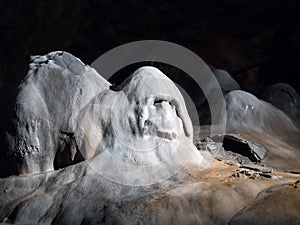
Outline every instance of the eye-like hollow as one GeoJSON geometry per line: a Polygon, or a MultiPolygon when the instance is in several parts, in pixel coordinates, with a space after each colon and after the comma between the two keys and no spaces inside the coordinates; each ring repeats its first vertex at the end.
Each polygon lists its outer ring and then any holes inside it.
{"type": "Polygon", "coordinates": [[[155,99],[154,103],[152,104],[155,105],[160,104],[165,101],[167,100],[161,99],[155,99]]]}

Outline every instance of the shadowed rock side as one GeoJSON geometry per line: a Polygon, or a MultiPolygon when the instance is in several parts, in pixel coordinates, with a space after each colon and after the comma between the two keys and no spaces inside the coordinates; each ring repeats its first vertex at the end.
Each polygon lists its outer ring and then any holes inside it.
{"type": "MultiPolygon", "coordinates": [[[[171,80],[158,69],[151,67],[143,67],[137,70],[118,86],[112,86],[92,69],[67,53],[55,53],[34,58],[28,76],[8,100],[13,102],[8,108],[6,116],[13,115],[5,121],[1,135],[2,141],[7,141],[10,147],[1,149],[1,161],[7,160],[3,156],[13,150],[18,153],[11,158],[13,165],[33,169],[29,171],[20,170],[23,174],[0,179],[0,223],[9,224],[153,224],[300,224],[300,210],[298,200],[300,196],[299,148],[298,131],[290,119],[280,110],[248,93],[240,91],[233,91],[226,95],[228,115],[228,129],[235,134],[225,135],[225,139],[230,142],[219,157],[214,158],[213,140],[199,143],[201,151],[197,151],[192,142],[193,128],[182,95],[171,80]],[[75,164],[53,171],[57,152],[64,152],[59,145],[73,157],[79,152],[81,157],[75,164]],[[252,159],[244,164],[237,161],[223,160],[228,158],[226,151],[233,147],[232,142],[241,142],[248,152],[242,152],[238,146],[231,158],[236,157],[239,153],[241,159],[252,159]],[[22,162],[18,155],[37,146],[39,147],[35,154],[29,152],[21,156],[22,162]],[[55,108],[55,100],[59,104],[55,108]]],[[[208,126],[200,128],[202,136],[212,127],[208,126]]],[[[59,158],[63,161],[69,158],[62,154],[59,158]]]]}
{"type": "MultiPolygon", "coordinates": [[[[209,98],[214,95],[216,90],[212,89],[209,91],[208,96],[204,96],[204,94],[198,90],[197,89],[193,91],[197,93],[193,95],[197,96],[201,95],[195,103],[195,104],[198,110],[198,117],[196,121],[193,117],[193,119],[194,125],[199,124],[203,125],[207,125],[212,123],[211,119],[211,115],[210,108],[208,101],[205,99],[209,98]]],[[[240,86],[239,85],[226,70],[217,69],[212,66],[210,66],[210,68],[217,81],[218,81],[219,87],[222,91],[223,95],[226,95],[228,92],[236,90],[240,90],[240,86]]],[[[192,111],[192,107],[188,105],[189,113],[191,109],[192,111]]],[[[220,99],[221,102],[224,99],[220,99]]],[[[222,116],[224,115],[219,115],[222,116]]]]}
{"type": "Polygon", "coordinates": [[[300,172],[300,132],[289,117],[282,111],[271,104],[257,98],[252,94],[242,91],[232,91],[225,95],[227,115],[227,126],[226,133],[235,133],[248,140],[251,140],[263,146],[267,149],[266,157],[261,162],[261,163],[278,169],[292,171],[300,172]]]}
{"type": "Polygon", "coordinates": [[[300,97],[299,95],[294,88],[287,84],[282,83],[278,83],[268,88],[263,97],[264,99],[265,100],[271,103],[278,108],[287,114],[291,119],[295,125],[299,130],[300,126],[300,97]]]}
{"type": "Polygon", "coordinates": [[[203,167],[205,167],[205,163],[196,148],[192,143],[193,129],[191,121],[187,112],[183,98],[176,86],[169,78],[156,68],[152,67],[141,67],[126,79],[123,83],[118,86],[113,86],[108,90],[102,91],[81,113],[75,135],[75,140],[83,140],[77,142],[81,152],[98,153],[90,162],[91,166],[102,174],[117,182],[134,185],[151,184],[165,179],[169,177],[177,171],[189,161],[193,161],[200,164],[199,170],[203,167]],[[136,181],[131,178],[135,177],[136,181]]]}
{"type": "Polygon", "coordinates": [[[234,163],[242,165],[252,164],[254,163],[258,164],[265,158],[266,154],[266,149],[261,145],[245,139],[238,135],[229,134],[225,135],[218,135],[211,138],[207,137],[203,139],[196,139],[194,142],[197,148],[197,149],[205,151],[209,153],[219,160],[230,163],[234,163]]]}
{"type": "Polygon", "coordinates": [[[132,177],[136,176],[137,182],[144,184],[154,183],[169,177],[181,168],[187,162],[191,160],[200,164],[203,160],[192,142],[193,128],[181,93],[170,79],[155,67],[142,67],[136,71],[119,86],[112,86],[93,69],[85,65],[78,59],[68,53],[62,52],[54,52],[47,55],[33,57],[28,74],[24,80],[8,100],[8,105],[3,105],[6,111],[3,115],[4,126],[0,127],[2,144],[1,155],[2,176],[37,173],[49,171],[67,166],[92,157],[97,153],[102,153],[90,162],[94,168],[115,181],[133,184],[132,177]],[[143,176],[149,172],[154,176],[143,176]],[[157,179],[152,178],[157,175],[157,179]]]}
{"type": "Polygon", "coordinates": [[[227,71],[221,69],[217,69],[213,67],[211,67],[211,69],[217,80],[223,92],[226,93],[233,90],[240,90],[240,86],[239,85],[232,77],[227,71]]]}
{"type": "Polygon", "coordinates": [[[13,174],[33,173],[42,172],[53,170],[54,166],[58,168],[66,166],[83,159],[78,153],[74,135],[77,119],[80,112],[99,91],[109,88],[109,83],[104,79],[92,68],[83,64],[79,59],[66,52],[53,52],[43,56],[36,56],[32,57],[32,61],[26,77],[16,90],[15,89],[1,106],[1,116],[0,141],[1,145],[0,158],[0,173],[1,177],[13,174]]]}

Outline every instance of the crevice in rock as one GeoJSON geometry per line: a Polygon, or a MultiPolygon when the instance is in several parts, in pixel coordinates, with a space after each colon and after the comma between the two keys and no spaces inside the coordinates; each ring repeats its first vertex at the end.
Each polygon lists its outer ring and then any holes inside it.
{"type": "Polygon", "coordinates": [[[84,158],[78,148],[75,138],[74,133],[61,131],[61,136],[59,145],[59,149],[56,153],[53,164],[55,170],[56,170],[67,167],[68,166],[73,165],[82,161],[84,161],[84,158]]]}
{"type": "Polygon", "coordinates": [[[230,136],[224,136],[223,145],[224,150],[234,152],[246,157],[249,158],[250,161],[254,162],[258,162],[259,160],[254,156],[253,152],[249,146],[247,142],[241,141],[230,136]]]}

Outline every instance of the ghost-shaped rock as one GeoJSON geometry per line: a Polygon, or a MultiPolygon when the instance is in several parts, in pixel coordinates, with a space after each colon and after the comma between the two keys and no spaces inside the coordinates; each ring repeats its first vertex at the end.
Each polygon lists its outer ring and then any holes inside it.
{"type": "MultiPolygon", "coordinates": [[[[185,105],[184,100],[180,92],[172,81],[160,71],[153,67],[142,67],[136,71],[124,81],[121,85],[113,86],[108,90],[101,92],[85,109],[82,113],[78,121],[78,126],[76,130],[75,138],[83,141],[77,143],[80,150],[84,153],[90,153],[97,156],[91,161],[91,165],[100,173],[108,178],[128,184],[139,184],[152,183],[154,178],[157,181],[167,178],[176,172],[188,162],[193,162],[200,163],[203,159],[192,143],[193,127],[185,105]],[[138,183],[131,183],[132,176],[138,178],[138,183]],[[151,178],[151,181],[146,178],[151,178]]],[[[91,155],[82,155],[86,158],[90,158],[91,155]]]]}
{"type": "MultiPolygon", "coordinates": [[[[191,161],[199,163],[202,158],[192,143],[193,129],[182,95],[172,81],[160,71],[153,67],[143,67],[137,70],[120,85],[112,86],[92,68],[83,64],[80,60],[68,53],[62,52],[54,52],[47,55],[33,57],[28,74],[22,83],[12,94],[4,106],[4,113],[2,113],[1,142],[1,177],[8,176],[14,174],[29,174],[49,171],[71,165],[84,160],[88,160],[99,154],[95,159],[91,160],[91,165],[106,175],[106,168],[114,167],[108,173],[117,175],[117,179],[135,176],[139,173],[148,174],[151,178],[165,170],[163,178],[171,176],[186,163],[191,161]],[[136,168],[148,167],[153,169],[143,171],[132,169],[134,176],[122,173],[128,171],[132,166],[136,168]]],[[[142,183],[153,183],[147,180],[142,183]]]]}

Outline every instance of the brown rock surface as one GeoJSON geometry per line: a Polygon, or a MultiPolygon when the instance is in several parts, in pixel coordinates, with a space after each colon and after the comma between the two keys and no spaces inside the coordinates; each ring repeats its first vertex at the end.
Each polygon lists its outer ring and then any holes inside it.
{"type": "MultiPolygon", "coordinates": [[[[10,177],[5,179],[1,179],[0,194],[1,203],[0,208],[0,220],[5,223],[28,224],[229,224],[268,224],[272,222],[278,224],[297,224],[300,220],[299,205],[298,200],[300,195],[299,186],[300,175],[264,167],[265,172],[269,169],[269,176],[264,176],[255,168],[231,165],[213,159],[211,166],[206,170],[201,172],[191,164],[187,165],[173,177],[161,183],[150,186],[128,186],[112,182],[102,177],[89,167],[88,162],[84,162],[53,172],[29,176],[10,177]]],[[[211,156],[201,153],[204,157],[208,158],[211,156]]]]}

